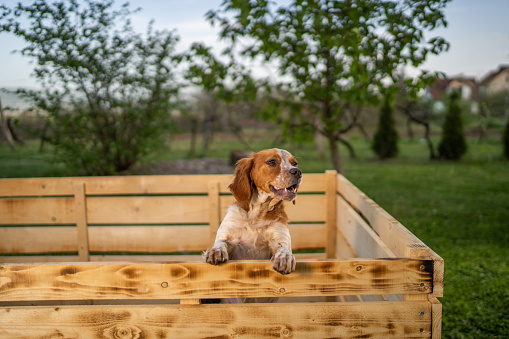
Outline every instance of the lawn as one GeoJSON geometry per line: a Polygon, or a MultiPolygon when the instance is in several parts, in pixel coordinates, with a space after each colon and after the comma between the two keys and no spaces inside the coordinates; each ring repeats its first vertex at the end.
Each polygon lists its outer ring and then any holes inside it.
{"type": "MultiPolygon", "coordinates": [[[[400,156],[396,159],[382,162],[374,159],[368,142],[360,137],[351,137],[358,155],[358,159],[347,159],[346,150],[342,149],[346,177],[373,199],[444,258],[446,267],[443,316],[443,338],[509,338],[509,161],[501,159],[502,147],[497,138],[488,139],[481,144],[475,139],[469,139],[469,152],[461,162],[429,161],[426,146],[418,139],[413,140],[403,139],[400,143],[400,156]]],[[[0,177],[60,176],[68,174],[63,166],[52,161],[51,152],[38,154],[36,143],[29,143],[15,152],[10,151],[4,143],[0,147],[0,177]]],[[[331,167],[329,160],[320,158],[314,146],[305,145],[277,144],[298,156],[303,172],[322,172],[331,167]]],[[[186,157],[189,142],[185,141],[172,142],[168,149],[152,153],[143,160],[147,164],[186,157]]],[[[216,137],[208,154],[212,157],[227,157],[230,149],[239,148],[240,143],[234,139],[222,140],[216,137]]],[[[274,147],[274,137],[257,138],[253,136],[250,140],[254,149],[274,147]]]]}

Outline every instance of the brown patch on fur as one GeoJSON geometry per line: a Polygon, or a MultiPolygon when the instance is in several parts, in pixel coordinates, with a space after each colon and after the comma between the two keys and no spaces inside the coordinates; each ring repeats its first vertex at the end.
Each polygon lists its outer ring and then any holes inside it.
{"type": "Polygon", "coordinates": [[[244,210],[249,211],[249,206],[252,194],[251,181],[250,176],[251,170],[253,166],[253,155],[249,158],[245,158],[238,161],[236,166],[234,178],[233,182],[228,187],[239,204],[244,210]]]}

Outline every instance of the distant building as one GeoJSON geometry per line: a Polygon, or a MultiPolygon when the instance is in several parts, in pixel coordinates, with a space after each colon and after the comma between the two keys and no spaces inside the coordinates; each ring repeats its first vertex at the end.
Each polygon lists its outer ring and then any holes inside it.
{"type": "Polygon", "coordinates": [[[478,101],[480,97],[479,88],[478,84],[475,78],[462,76],[458,76],[453,78],[438,78],[428,90],[427,97],[433,101],[433,110],[436,112],[441,112],[445,111],[445,104],[444,102],[451,91],[458,91],[462,100],[471,103],[471,113],[478,113],[478,101]]]}
{"type": "Polygon", "coordinates": [[[489,74],[482,79],[480,83],[481,91],[483,95],[488,95],[503,91],[509,91],[509,65],[500,65],[498,69],[489,73],[489,74]]]}

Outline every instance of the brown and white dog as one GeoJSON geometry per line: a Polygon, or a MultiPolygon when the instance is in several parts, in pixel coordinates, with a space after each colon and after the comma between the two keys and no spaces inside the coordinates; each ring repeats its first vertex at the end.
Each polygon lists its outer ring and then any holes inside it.
{"type": "Polygon", "coordinates": [[[291,247],[291,239],[288,227],[288,220],[283,204],[284,200],[295,202],[298,188],[302,181],[302,173],[294,156],[287,151],[279,149],[269,149],[253,153],[251,157],[238,160],[233,181],[229,187],[236,200],[228,209],[227,213],[218,230],[213,247],[204,252],[205,262],[216,265],[231,260],[272,260],[274,269],[283,274],[288,274],[294,271],[296,263],[291,247]]]}

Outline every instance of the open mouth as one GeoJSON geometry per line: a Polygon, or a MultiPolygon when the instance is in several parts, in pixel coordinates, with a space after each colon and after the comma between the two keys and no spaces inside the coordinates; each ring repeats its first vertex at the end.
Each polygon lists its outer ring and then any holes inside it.
{"type": "Polygon", "coordinates": [[[268,186],[274,194],[282,199],[287,200],[293,200],[295,197],[297,192],[298,186],[299,185],[295,184],[285,188],[278,188],[272,185],[268,186]]]}

